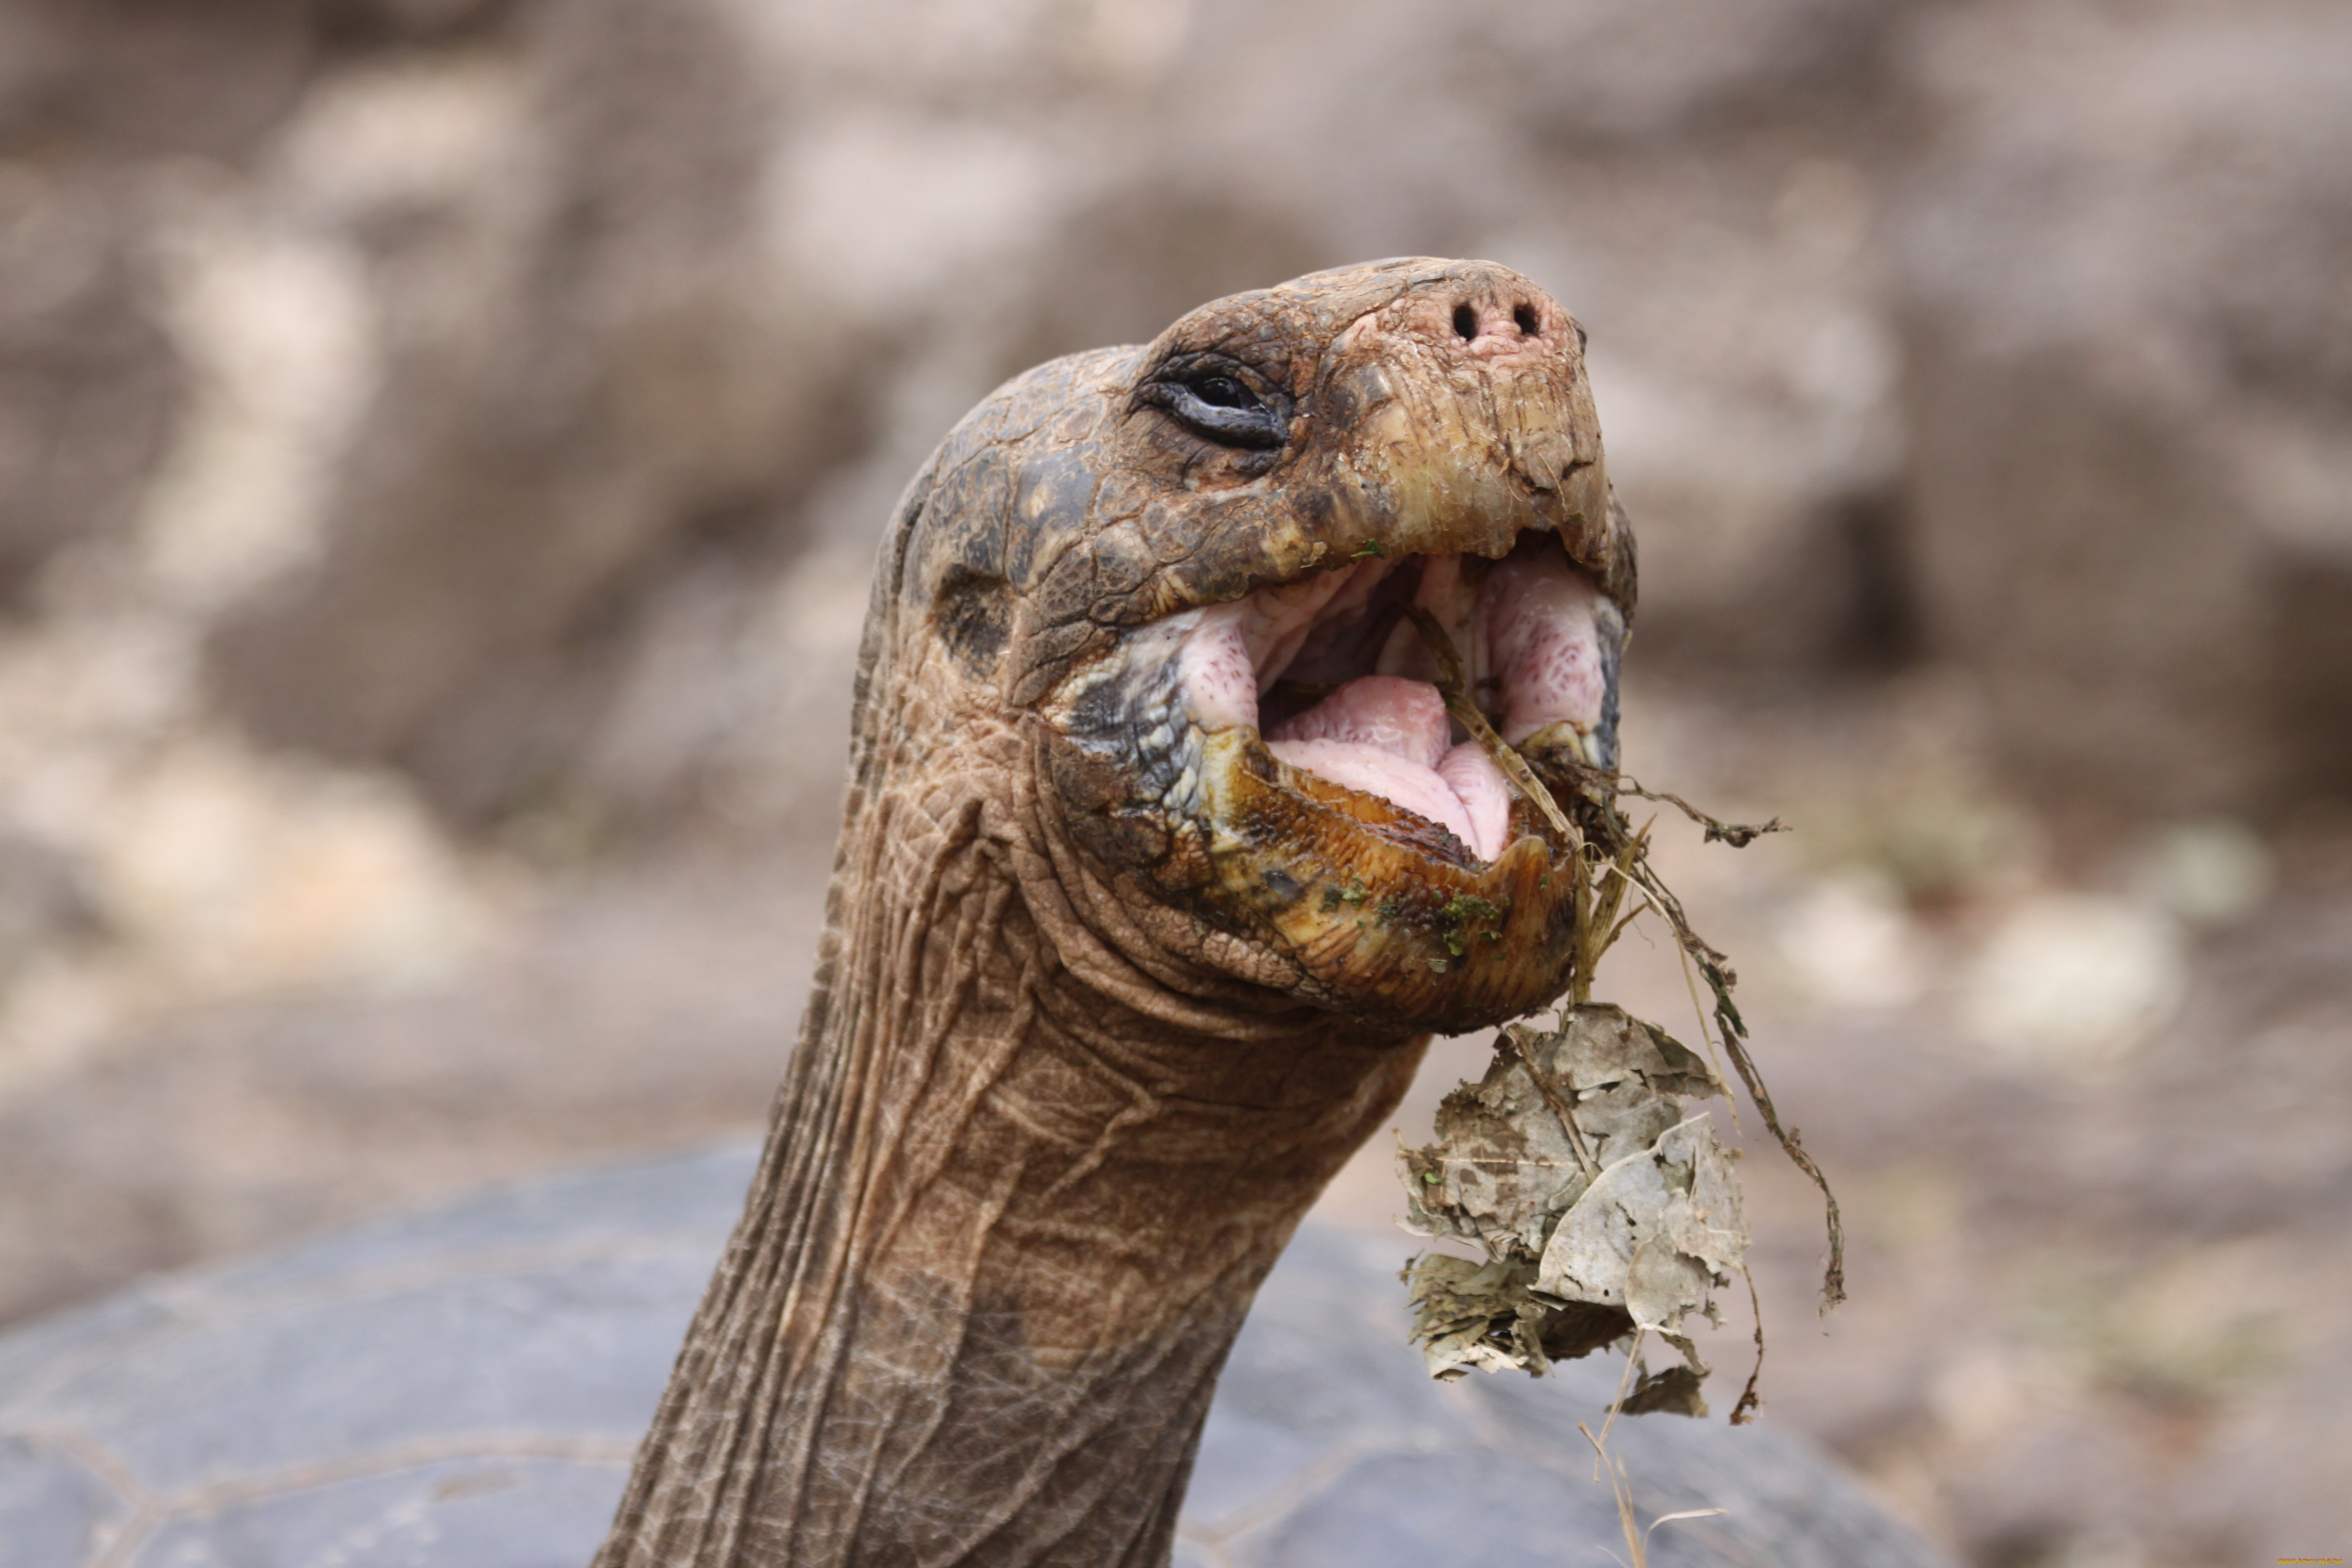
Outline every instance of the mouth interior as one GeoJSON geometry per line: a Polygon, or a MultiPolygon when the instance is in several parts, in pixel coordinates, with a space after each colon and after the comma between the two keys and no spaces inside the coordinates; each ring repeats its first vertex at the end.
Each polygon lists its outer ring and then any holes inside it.
{"type": "Polygon", "coordinates": [[[1405,609],[1423,608],[1448,632],[1466,666],[1473,699],[1511,743],[1563,722],[1591,762],[1600,763],[1596,735],[1607,691],[1601,623],[1608,605],[1589,576],[1570,561],[1556,535],[1529,533],[1501,561],[1454,553],[1363,559],[1198,611],[1180,653],[1184,694],[1193,721],[1208,731],[1240,725],[1260,730],[1268,752],[1289,767],[1378,799],[1447,830],[1480,860],[1492,861],[1511,841],[1511,791],[1496,765],[1446,713],[1434,660],[1405,609]]]}

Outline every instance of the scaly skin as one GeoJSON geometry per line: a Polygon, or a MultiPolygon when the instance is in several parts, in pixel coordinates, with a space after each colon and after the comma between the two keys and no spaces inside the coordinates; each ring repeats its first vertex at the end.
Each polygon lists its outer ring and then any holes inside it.
{"type": "Polygon", "coordinates": [[[1525,837],[1485,868],[1387,813],[1286,773],[1248,731],[1189,725],[1152,622],[1371,552],[1505,554],[1524,530],[1555,530],[1624,615],[1633,609],[1632,541],[1610,495],[1575,323],[1524,278],[1491,264],[1402,260],[1318,275],[1204,306],[1148,346],[1076,354],[1019,377],[965,418],[908,490],[880,556],[856,696],[852,773],[814,992],[744,1216],[701,1307],[599,1563],[603,1567],[1163,1563],[1213,1381],[1257,1286],[1313,1197],[1404,1092],[1429,1032],[1489,1025],[1556,996],[1570,978],[1557,845],[1525,837]],[[1215,373],[1243,382],[1268,412],[1278,446],[1234,446],[1198,435],[1165,405],[1171,382],[1215,373]],[[1495,910],[1462,958],[1464,892],[1495,910]]]}

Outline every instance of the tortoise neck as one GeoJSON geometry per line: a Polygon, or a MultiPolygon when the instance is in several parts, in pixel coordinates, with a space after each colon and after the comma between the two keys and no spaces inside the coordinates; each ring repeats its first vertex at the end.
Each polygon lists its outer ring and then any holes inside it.
{"type": "Polygon", "coordinates": [[[1140,1011],[1077,971],[1073,946],[1102,959],[1101,942],[1068,927],[1075,900],[1038,883],[1047,857],[997,804],[933,789],[852,803],[817,984],[746,1210],[695,1321],[597,1568],[955,1563],[1157,1564],[1166,1561],[1185,1481],[1216,1377],[1257,1286],[1314,1196],[1402,1093],[1421,1050],[1294,1007],[1179,1023],[1140,1011]]]}

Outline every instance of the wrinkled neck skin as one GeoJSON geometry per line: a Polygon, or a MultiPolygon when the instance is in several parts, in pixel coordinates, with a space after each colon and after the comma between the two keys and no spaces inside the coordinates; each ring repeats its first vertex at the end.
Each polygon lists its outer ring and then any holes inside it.
{"type": "Polygon", "coordinates": [[[1041,775],[1046,741],[895,613],[886,587],[869,628],[848,803],[816,987],[749,1206],[691,1331],[599,1568],[894,1564],[1161,1564],[1215,1379],[1255,1289],[1316,1194],[1402,1097],[1423,1039],[1367,1027],[1172,952],[1130,920],[1128,904],[1077,849],[1041,775]]]}

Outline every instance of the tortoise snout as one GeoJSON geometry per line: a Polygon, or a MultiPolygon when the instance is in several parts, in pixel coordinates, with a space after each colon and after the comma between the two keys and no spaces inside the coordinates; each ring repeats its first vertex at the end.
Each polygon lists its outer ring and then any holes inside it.
{"type": "Polygon", "coordinates": [[[1423,290],[1408,311],[1412,331],[1443,353],[1483,362],[1507,358],[1548,357],[1580,351],[1581,332],[1574,320],[1541,289],[1518,274],[1501,268],[1480,268],[1464,276],[1461,271],[1423,290]]]}
{"type": "Polygon", "coordinates": [[[1451,324],[1454,333],[1472,353],[1515,353],[1543,335],[1543,314],[1536,304],[1521,300],[1507,310],[1495,300],[1463,300],[1454,306],[1451,324]]]}

